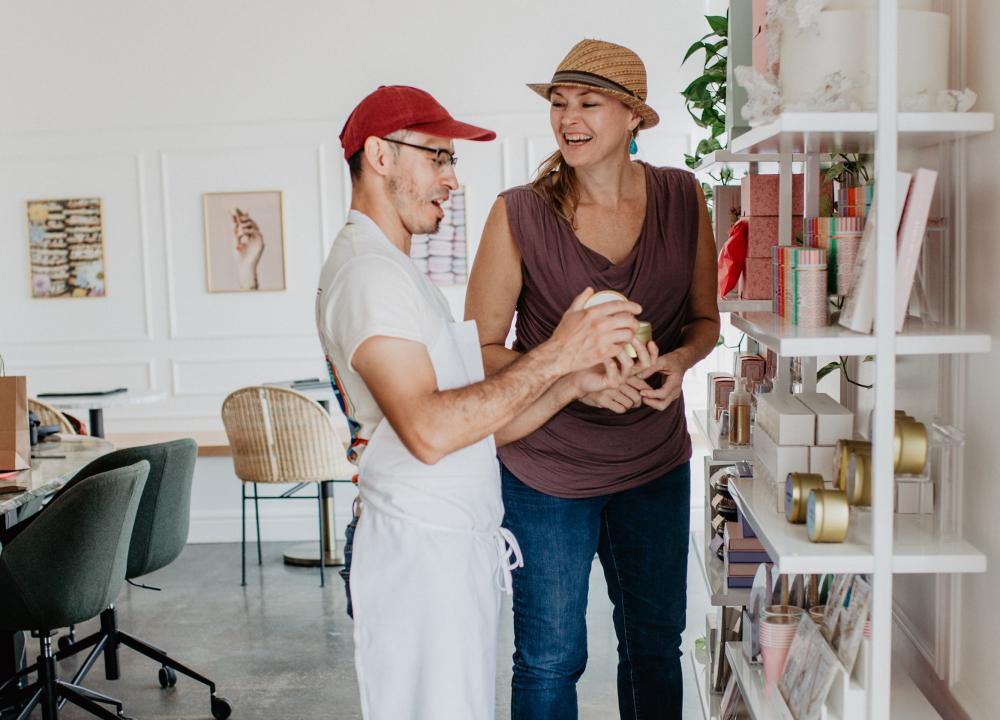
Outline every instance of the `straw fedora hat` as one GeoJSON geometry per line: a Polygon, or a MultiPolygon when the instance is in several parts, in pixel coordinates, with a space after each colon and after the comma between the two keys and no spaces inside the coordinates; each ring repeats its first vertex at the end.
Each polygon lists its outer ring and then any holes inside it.
{"type": "Polygon", "coordinates": [[[557,86],[568,86],[585,88],[601,92],[617,99],[637,112],[641,118],[640,129],[652,128],[659,123],[659,115],[646,104],[647,92],[647,81],[644,63],[634,52],[622,46],[600,40],[586,39],[575,45],[561,62],[550,82],[529,84],[528,87],[547,100],[552,89],[557,86]]]}

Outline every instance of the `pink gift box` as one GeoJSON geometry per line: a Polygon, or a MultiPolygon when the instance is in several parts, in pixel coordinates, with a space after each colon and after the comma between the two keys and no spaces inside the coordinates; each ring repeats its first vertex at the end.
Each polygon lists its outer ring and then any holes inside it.
{"type": "MultiPolygon", "coordinates": [[[[779,243],[779,218],[775,216],[754,216],[744,218],[748,223],[748,249],[747,256],[757,258],[772,258],[772,248],[779,243]]],[[[797,239],[802,237],[803,221],[801,217],[792,217],[792,228],[793,238],[797,239]]]]}
{"type": "Polygon", "coordinates": [[[744,272],[740,279],[740,298],[750,300],[767,300],[772,298],[772,258],[747,257],[744,272]]]}
{"type": "MultiPolygon", "coordinates": [[[[741,212],[745,217],[774,216],[779,215],[779,174],[767,174],[765,175],[745,175],[741,181],[741,212]]],[[[797,217],[804,214],[804,190],[802,174],[794,174],[792,178],[792,214],[797,217]]],[[[833,196],[832,182],[823,182],[820,193],[820,215],[827,214],[824,210],[832,208],[833,196]]]]}

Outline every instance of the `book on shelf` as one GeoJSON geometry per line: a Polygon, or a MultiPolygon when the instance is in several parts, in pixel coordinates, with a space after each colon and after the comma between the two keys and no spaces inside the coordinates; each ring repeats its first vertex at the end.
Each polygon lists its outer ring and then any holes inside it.
{"type": "MultiPolygon", "coordinates": [[[[878,201],[877,196],[873,201],[864,230],[861,246],[852,275],[852,280],[840,314],[839,325],[856,332],[868,334],[872,332],[873,327],[877,279],[875,263],[876,255],[876,205],[878,201]]],[[[897,171],[894,225],[898,233],[899,223],[913,176],[908,172],[897,171]]]]}
{"type": "Polygon", "coordinates": [[[921,168],[914,173],[900,223],[897,240],[896,288],[895,307],[897,332],[902,331],[908,308],[932,201],[937,175],[937,171],[921,168]]]}

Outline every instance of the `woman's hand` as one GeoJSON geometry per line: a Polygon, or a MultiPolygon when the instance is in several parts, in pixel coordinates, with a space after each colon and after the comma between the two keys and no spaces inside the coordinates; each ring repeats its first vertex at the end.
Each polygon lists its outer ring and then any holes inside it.
{"type": "Polygon", "coordinates": [[[660,357],[653,366],[642,371],[639,375],[644,380],[657,372],[664,376],[661,388],[644,390],[641,393],[643,403],[659,411],[664,410],[680,397],[682,388],[683,377],[688,368],[680,353],[672,352],[660,357]]]}
{"type": "Polygon", "coordinates": [[[641,392],[652,389],[641,375],[647,371],[651,371],[656,366],[659,355],[655,342],[650,342],[644,347],[635,337],[631,342],[637,356],[634,360],[624,350],[615,358],[616,362],[590,368],[571,376],[576,386],[580,401],[592,407],[599,407],[621,414],[641,406],[643,401],[641,392]],[[611,371],[607,370],[607,365],[612,366],[611,371]]]}

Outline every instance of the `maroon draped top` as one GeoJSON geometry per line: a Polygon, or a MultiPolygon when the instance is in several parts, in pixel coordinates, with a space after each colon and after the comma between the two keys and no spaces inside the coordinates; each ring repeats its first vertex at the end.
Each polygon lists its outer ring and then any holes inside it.
{"type": "MultiPolygon", "coordinates": [[[[673,168],[656,168],[644,163],[647,197],[644,224],[633,250],[619,265],[582,244],[569,224],[554,212],[528,185],[502,192],[510,228],[521,252],[523,285],[517,304],[515,350],[525,353],[549,338],[575,296],[587,288],[617,290],[644,308],[640,319],[651,322],[653,339],[663,355],[678,347],[687,316],[699,226],[699,211],[695,178],[691,172],[673,168]]],[[[563,498],[592,497],[635,487],[665,474],[690,458],[691,448],[682,397],[661,412],[644,405],[620,415],[574,401],[535,432],[498,450],[501,460],[520,480],[540,491],[563,498]]]]}

